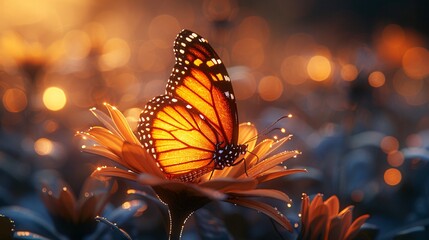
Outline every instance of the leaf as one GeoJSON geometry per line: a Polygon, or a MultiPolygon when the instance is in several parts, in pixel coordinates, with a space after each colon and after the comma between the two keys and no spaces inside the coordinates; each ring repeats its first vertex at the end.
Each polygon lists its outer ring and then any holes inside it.
{"type": "Polygon", "coordinates": [[[14,220],[15,224],[17,230],[28,231],[34,232],[48,237],[54,239],[60,239],[60,233],[58,233],[51,223],[47,221],[43,218],[32,211],[28,209],[17,206],[8,207],[2,208],[1,207],[0,212],[14,220]]]}

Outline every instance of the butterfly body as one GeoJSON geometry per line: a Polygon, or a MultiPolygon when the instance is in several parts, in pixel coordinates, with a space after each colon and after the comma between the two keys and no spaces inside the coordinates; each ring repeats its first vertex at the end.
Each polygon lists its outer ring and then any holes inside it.
{"type": "Polygon", "coordinates": [[[146,106],[141,114],[138,129],[139,139],[148,152],[152,154],[157,164],[167,177],[184,181],[193,181],[200,176],[211,171],[223,169],[228,166],[232,166],[238,157],[246,152],[247,146],[238,144],[238,120],[235,99],[231,83],[226,70],[219,57],[204,38],[188,30],[183,30],[177,37],[173,47],[176,59],[176,63],[168,81],[165,94],[153,98],[146,106]]]}

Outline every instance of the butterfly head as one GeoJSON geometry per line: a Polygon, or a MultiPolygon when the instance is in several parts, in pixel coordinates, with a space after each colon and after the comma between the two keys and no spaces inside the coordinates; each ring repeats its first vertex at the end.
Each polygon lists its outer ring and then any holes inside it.
{"type": "Polygon", "coordinates": [[[231,144],[224,146],[220,143],[216,145],[215,153],[213,155],[213,160],[215,164],[215,169],[220,170],[224,169],[226,167],[233,166],[237,158],[241,155],[245,154],[247,150],[247,145],[231,144]]]}

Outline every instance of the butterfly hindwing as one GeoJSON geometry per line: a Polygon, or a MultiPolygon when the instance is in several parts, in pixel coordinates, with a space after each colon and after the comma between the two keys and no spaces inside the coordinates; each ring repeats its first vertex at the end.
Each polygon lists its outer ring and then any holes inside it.
{"type": "Polygon", "coordinates": [[[212,171],[214,163],[212,159],[218,137],[208,122],[193,107],[179,99],[174,98],[167,95],[162,95],[151,100],[146,106],[141,115],[140,120],[139,132],[143,146],[151,153],[156,160],[159,166],[165,173],[173,175],[181,175],[198,170],[202,173],[212,171]]]}

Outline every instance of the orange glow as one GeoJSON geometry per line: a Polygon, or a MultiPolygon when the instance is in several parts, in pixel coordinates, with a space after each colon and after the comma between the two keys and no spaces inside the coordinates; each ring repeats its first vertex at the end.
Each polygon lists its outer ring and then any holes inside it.
{"type": "Polygon", "coordinates": [[[282,82],[278,77],[272,76],[266,76],[260,80],[258,87],[258,92],[261,98],[266,101],[274,101],[276,100],[282,95],[283,91],[283,87],[282,82]]]}
{"type": "Polygon", "coordinates": [[[149,25],[148,29],[148,33],[151,40],[156,47],[161,48],[171,48],[171,40],[180,30],[180,25],[177,19],[170,15],[163,14],[157,16],[153,18],[149,25]]]}
{"type": "Polygon", "coordinates": [[[429,74],[429,52],[427,49],[420,47],[415,47],[407,50],[403,56],[402,61],[403,68],[405,73],[411,78],[416,79],[421,79],[425,77],[429,74]]]}
{"type": "Polygon", "coordinates": [[[270,34],[270,29],[269,25],[265,19],[259,16],[250,16],[243,19],[237,29],[237,34],[238,38],[244,39],[247,38],[255,39],[256,41],[265,43],[269,40],[270,34]]]}
{"type": "Polygon", "coordinates": [[[398,150],[399,146],[399,142],[398,141],[395,137],[391,136],[385,136],[381,141],[380,146],[382,150],[386,153],[390,153],[398,150]]]}
{"type": "Polygon", "coordinates": [[[248,99],[254,95],[256,91],[257,85],[255,78],[250,72],[245,69],[237,68],[233,68],[229,71],[230,73],[230,77],[235,80],[231,82],[233,86],[235,94],[237,99],[242,100],[248,99]]]}
{"type": "Polygon", "coordinates": [[[402,175],[400,171],[394,168],[389,168],[391,169],[387,169],[384,174],[384,179],[385,183],[391,186],[393,186],[397,185],[401,182],[402,178],[402,175]]]}
{"type": "Polygon", "coordinates": [[[281,74],[284,80],[288,83],[294,85],[298,85],[304,83],[307,79],[307,73],[305,68],[306,64],[304,57],[294,55],[286,58],[282,61],[281,66],[281,74]]]}
{"type": "Polygon", "coordinates": [[[356,79],[358,75],[358,70],[355,65],[351,64],[346,64],[341,68],[341,72],[340,73],[343,80],[348,81],[352,81],[356,79]]]}
{"type": "Polygon", "coordinates": [[[138,108],[130,108],[124,112],[124,116],[125,116],[132,130],[136,129],[139,120],[139,116],[142,111],[142,109],[138,108]]]}
{"type": "Polygon", "coordinates": [[[36,141],[34,144],[34,149],[37,154],[42,155],[42,156],[51,154],[53,150],[53,143],[49,139],[43,138],[41,138],[37,140],[36,141]]]}
{"type": "Polygon", "coordinates": [[[128,63],[130,57],[131,51],[126,41],[118,38],[114,38],[107,41],[103,48],[103,53],[100,58],[99,63],[100,68],[105,71],[114,69],[115,68],[121,67],[128,63]]]}
{"type": "Polygon", "coordinates": [[[121,207],[123,208],[121,209],[126,209],[124,210],[130,209],[131,205],[132,204],[128,201],[127,201],[123,203],[121,207]]]}
{"type": "Polygon", "coordinates": [[[315,81],[323,81],[327,79],[330,75],[332,69],[330,61],[325,57],[319,55],[317,56],[313,56],[309,61],[307,65],[307,72],[310,78],[315,81]]]}
{"type": "Polygon", "coordinates": [[[263,46],[261,42],[255,39],[251,38],[244,38],[239,40],[234,44],[231,55],[232,60],[237,64],[244,65],[256,70],[258,68],[264,63],[265,58],[265,54],[263,46]]]}
{"type": "Polygon", "coordinates": [[[402,165],[404,161],[404,155],[399,151],[393,151],[388,154],[387,159],[388,163],[393,167],[398,167],[402,165]]]}
{"type": "Polygon", "coordinates": [[[63,109],[67,101],[67,99],[65,94],[63,90],[57,87],[49,87],[44,91],[43,96],[43,102],[47,109],[51,110],[52,111],[57,111],[63,109]]]}
{"type": "Polygon", "coordinates": [[[371,73],[368,78],[368,82],[372,87],[377,88],[383,86],[385,83],[385,77],[383,73],[379,71],[375,71],[371,73]]]}
{"type": "Polygon", "coordinates": [[[396,92],[405,97],[410,97],[418,95],[421,91],[423,87],[423,81],[416,80],[412,80],[401,71],[399,71],[394,75],[393,80],[393,86],[396,92]]]}
{"type": "Polygon", "coordinates": [[[21,90],[17,88],[11,88],[7,90],[6,90],[4,94],[2,99],[3,103],[4,106],[7,111],[15,113],[23,111],[27,106],[27,98],[24,92],[24,91],[21,90]]]}

